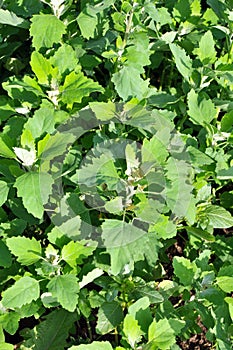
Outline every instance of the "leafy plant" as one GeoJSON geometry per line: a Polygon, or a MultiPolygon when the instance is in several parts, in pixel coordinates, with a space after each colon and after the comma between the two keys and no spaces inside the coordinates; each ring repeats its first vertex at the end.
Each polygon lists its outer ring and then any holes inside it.
{"type": "Polygon", "coordinates": [[[233,337],[232,267],[233,259],[232,216],[233,134],[232,2],[220,0],[189,0],[137,1],[15,0],[1,0],[0,5],[0,65],[2,73],[0,80],[0,235],[0,286],[1,290],[0,315],[0,349],[97,349],[114,350],[129,349],[158,350],[191,348],[204,343],[206,348],[231,349],[233,337]]]}

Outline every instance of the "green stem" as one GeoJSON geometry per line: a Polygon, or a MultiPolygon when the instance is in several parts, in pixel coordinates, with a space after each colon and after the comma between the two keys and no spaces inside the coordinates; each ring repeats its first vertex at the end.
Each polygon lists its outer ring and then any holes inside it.
{"type": "Polygon", "coordinates": [[[115,341],[116,345],[120,344],[119,343],[119,339],[118,335],[117,328],[114,329],[115,341]]]}
{"type": "Polygon", "coordinates": [[[124,35],[123,44],[123,50],[126,46],[127,42],[130,32],[132,26],[133,18],[134,9],[133,7],[129,13],[129,17],[127,21],[126,19],[126,30],[124,35]]]}
{"type": "Polygon", "coordinates": [[[179,122],[178,121],[177,129],[180,131],[183,126],[183,125],[187,118],[187,114],[183,115],[183,116],[179,122]]]}
{"type": "Polygon", "coordinates": [[[93,339],[92,334],[92,332],[89,320],[88,319],[86,320],[88,333],[89,337],[89,341],[92,342],[92,337],[93,339]]]}

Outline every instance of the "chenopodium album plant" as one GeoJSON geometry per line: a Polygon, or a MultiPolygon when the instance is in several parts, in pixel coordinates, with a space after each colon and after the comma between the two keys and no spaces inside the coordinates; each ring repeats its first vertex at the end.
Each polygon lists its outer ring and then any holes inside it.
{"type": "Polygon", "coordinates": [[[233,334],[233,272],[232,203],[233,193],[232,132],[233,128],[232,99],[232,1],[209,0],[205,3],[199,0],[127,1],[2,0],[0,4],[0,40],[1,66],[0,119],[1,123],[0,146],[0,233],[0,278],[1,292],[0,325],[0,349],[88,349],[131,349],[158,350],[191,348],[193,335],[210,348],[231,349],[233,334]]]}

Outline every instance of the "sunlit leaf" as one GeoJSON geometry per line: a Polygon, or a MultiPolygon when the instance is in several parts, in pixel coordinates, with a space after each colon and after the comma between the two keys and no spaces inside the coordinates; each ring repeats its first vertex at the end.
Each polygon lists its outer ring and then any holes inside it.
{"type": "Polygon", "coordinates": [[[26,276],[21,278],[17,281],[10,287],[3,292],[3,296],[2,303],[5,307],[12,308],[20,307],[26,304],[30,304],[33,300],[37,300],[39,297],[39,282],[33,278],[28,276],[26,276]]]}

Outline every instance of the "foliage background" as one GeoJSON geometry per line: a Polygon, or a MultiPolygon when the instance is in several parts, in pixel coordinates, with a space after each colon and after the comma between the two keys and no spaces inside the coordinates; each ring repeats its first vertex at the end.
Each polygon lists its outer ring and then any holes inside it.
{"type": "Polygon", "coordinates": [[[232,228],[233,168],[232,135],[233,108],[232,101],[233,79],[233,1],[214,0],[144,1],[1,0],[0,5],[0,63],[1,67],[0,110],[1,131],[0,138],[0,267],[1,306],[0,311],[0,349],[102,349],[184,349],[192,346],[192,336],[200,346],[223,350],[232,348],[233,326],[232,228]]]}

